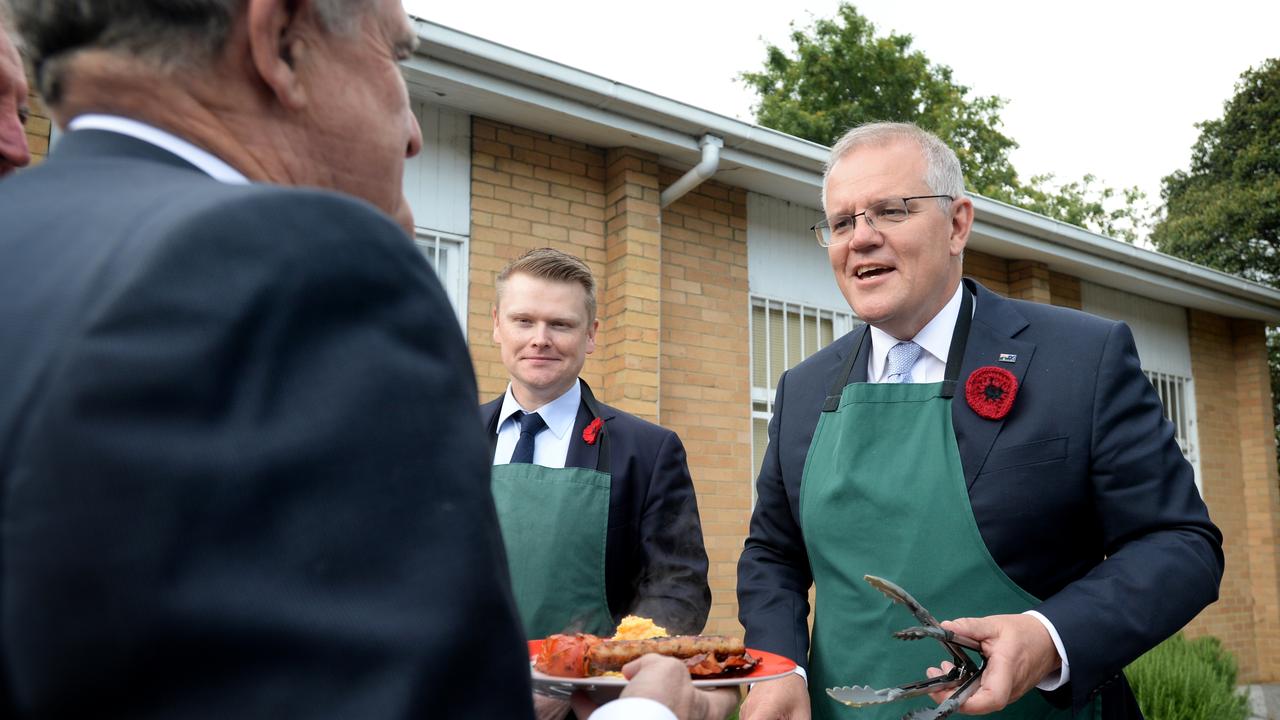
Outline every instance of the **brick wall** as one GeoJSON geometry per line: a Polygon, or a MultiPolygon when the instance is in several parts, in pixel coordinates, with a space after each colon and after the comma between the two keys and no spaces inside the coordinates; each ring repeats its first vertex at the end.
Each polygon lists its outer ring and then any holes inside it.
{"type": "MultiPolygon", "coordinates": [[[[737,621],[736,566],[747,531],[754,474],[751,452],[749,299],[747,273],[746,192],[708,181],[662,212],[662,424],[678,433],[686,446],[697,493],[709,561],[713,606],[706,632],[741,636],[742,630],[737,621]]],[[[664,167],[661,182],[665,188],[680,175],[664,167]]]]}
{"type": "Polygon", "coordinates": [[[1280,587],[1277,555],[1280,496],[1277,486],[1265,341],[1260,323],[1231,320],[1195,309],[1189,313],[1193,373],[1195,377],[1203,491],[1213,519],[1223,532],[1226,569],[1218,601],[1187,626],[1189,635],[1211,634],[1221,639],[1236,656],[1241,669],[1240,683],[1280,682],[1280,587]]]}
{"type": "MultiPolygon", "coordinates": [[[[583,258],[597,278],[598,307],[604,310],[606,290],[605,211],[606,152],[583,144],[477,118],[472,121],[472,187],[471,238],[467,333],[482,402],[494,398],[505,389],[508,377],[493,339],[491,313],[495,295],[494,279],[503,266],[526,251],[538,247],[552,247],[583,258]]],[[[582,377],[597,391],[604,390],[602,352],[598,348],[585,365],[582,377]]],[[[616,324],[605,315],[597,339],[598,347],[607,347],[616,334],[616,324]]],[[[612,399],[599,392],[601,401],[612,403],[612,399]]]]}
{"type": "Polygon", "coordinates": [[[32,91],[28,98],[30,112],[26,126],[26,136],[32,159],[31,166],[37,165],[43,161],[48,153],[50,142],[52,126],[50,115],[41,98],[32,91]]]}
{"type": "Polygon", "coordinates": [[[964,274],[975,279],[991,291],[1003,295],[1008,296],[1008,274],[1007,261],[992,255],[969,249],[964,252],[964,274]]]}

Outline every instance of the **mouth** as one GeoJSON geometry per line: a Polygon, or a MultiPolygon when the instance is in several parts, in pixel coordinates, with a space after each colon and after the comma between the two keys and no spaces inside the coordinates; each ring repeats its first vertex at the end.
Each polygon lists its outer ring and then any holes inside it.
{"type": "Polygon", "coordinates": [[[888,265],[874,264],[866,264],[855,267],[854,274],[858,280],[871,280],[888,274],[896,270],[888,265]]]}

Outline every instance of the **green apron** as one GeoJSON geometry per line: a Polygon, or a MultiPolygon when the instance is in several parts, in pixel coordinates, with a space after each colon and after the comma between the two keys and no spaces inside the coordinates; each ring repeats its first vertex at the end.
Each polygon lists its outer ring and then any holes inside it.
{"type": "MultiPolygon", "coordinates": [[[[953,335],[944,382],[925,384],[847,384],[868,331],[834,382],[817,425],[803,471],[800,502],[801,524],[815,582],[816,599],[808,682],[814,719],[897,720],[913,708],[934,705],[928,696],[877,706],[850,709],[826,696],[825,688],[857,684],[883,689],[925,677],[925,669],[949,658],[938,643],[927,640],[906,642],[892,638],[890,632],[919,624],[904,607],[891,602],[862,579],[867,574],[886,578],[908,590],[939,619],[1023,612],[1039,602],[1011,581],[990,557],[973,516],[952,423],[951,404],[971,321],[972,297],[966,289],[953,335]]],[[[1070,711],[1054,709],[1034,690],[995,716],[1002,718],[1068,718],[1070,711]]]]}
{"type": "MultiPolygon", "coordinates": [[[[608,607],[605,586],[605,557],[611,482],[609,468],[608,433],[601,431],[597,468],[553,468],[532,464],[493,465],[491,482],[508,560],[515,599],[528,640],[568,631],[612,636],[615,626],[608,607]]],[[[598,405],[586,383],[581,383],[582,399],[594,419],[600,416],[598,405]]]]}

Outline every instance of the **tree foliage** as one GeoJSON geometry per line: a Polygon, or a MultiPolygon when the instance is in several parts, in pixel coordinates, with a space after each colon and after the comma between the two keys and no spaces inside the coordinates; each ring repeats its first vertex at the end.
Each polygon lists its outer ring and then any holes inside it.
{"type": "Polygon", "coordinates": [[[997,96],[978,96],[954,80],[951,68],[931,62],[921,51],[912,49],[912,36],[893,33],[877,37],[875,26],[849,3],[841,3],[834,19],[817,19],[807,28],[792,26],[790,51],[768,44],[763,70],[741,74],[741,80],[758,94],[757,123],[830,146],[846,131],[858,124],[875,121],[907,121],[934,132],[957,153],[970,190],[984,196],[1029,209],[1060,220],[1132,241],[1146,224],[1145,209],[1137,204],[1144,196],[1134,187],[1117,196],[1110,188],[1098,188],[1096,178],[1088,174],[1081,180],[1055,186],[1051,175],[1036,176],[1022,183],[1008,155],[1018,144],[1003,132],[999,114],[1006,101],[997,96]],[[1121,197],[1126,201],[1118,209],[1110,207],[1121,197]]]}
{"type": "Polygon", "coordinates": [[[1226,102],[1222,118],[1197,124],[1201,134],[1193,147],[1189,170],[1175,172],[1162,180],[1165,215],[1152,230],[1151,241],[1161,251],[1280,288],[1280,58],[1274,58],[1246,71],[1237,83],[1235,95],[1226,102]]]}
{"type": "MultiPolygon", "coordinates": [[[[1153,229],[1151,240],[1158,250],[1280,289],[1280,58],[1271,58],[1243,73],[1232,97],[1225,103],[1223,117],[1197,124],[1201,134],[1193,146],[1189,169],[1166,176],[1161,184],[1166,213],[1153,229]]],[[[1280,334],[1272,328],[1267,335],[1273,402],[1280,396],[1280,334]]],[[[1274,405],[1275,418],[1280,423],[1280,405],[1274,405]]],[[[1280,424],[1275,433],[1280,442],[1280,424]]]]}

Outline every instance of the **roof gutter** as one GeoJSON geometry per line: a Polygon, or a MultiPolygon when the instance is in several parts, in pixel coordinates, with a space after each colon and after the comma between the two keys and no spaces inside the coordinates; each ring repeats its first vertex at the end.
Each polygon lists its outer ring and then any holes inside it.
{"type": "MultiPolygon", "coordinates": [[[[699,153],[706,166],[708,136],[719,140],[717,167],[706,174],[718,173],[733,185],[816,208],[827,147],[676,101],[418,18],[415,28],[424,45],[413,58],[402,64],[410,83],[422,91],[451,96],[443,100],[471,112],[600,145],[625,144],[659,154],[669,164],[684,165],[699,153]]],[[[973,245],[986,245],[1003,256],[1038,260],[1091,281],[1222,314],[1280,324],[1280,291],[1199,265],[1131,245],[987,198],[973,197],[978,214],[973,245]]],[[[667,189],[688,191],[705,180],[690,172],[667,189]],[[688,178],[690,188],[676,188],[688,178]]],[[[666,191],[661,200],[664,207],[669,203],[666,191]]]]}
{"type": "Polygon", "coordinates": [[[722,139],[710,134],[705,134],[700,141],[701,155],[701,161],[660,194],[660,204],[663,209],[667,207],[715,174],[720,164],[720,151],[724,143],[722,139]]]}

